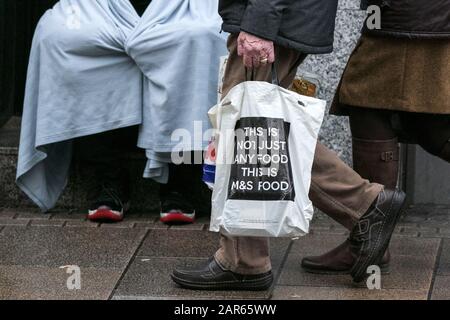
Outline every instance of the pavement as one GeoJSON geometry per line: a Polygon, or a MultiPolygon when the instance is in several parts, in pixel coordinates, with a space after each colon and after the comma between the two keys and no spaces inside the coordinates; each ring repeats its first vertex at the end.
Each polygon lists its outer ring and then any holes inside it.
{"type": "Polygon", "coordinates": [[[393,257],[390,274],[381,277],[381,290],[371,290],[353,285],[349,276],[312,275],[304,272],[300,267],[301,258],[307,255],[324,253],[346,239],[347,231],[321,213],[316,215],[311,228],[311,234],[298,240],[276,239],[270,243],[276,282],[270,290],[262,292],[209,292],[184,290],[172,283],[168,275],[175,266],[201,264],[216,251],[219,236],[208,231],[208,217],[201,217],[195,225],[168,227],[160,223],[156,214],[129,214],[124,222],[112,225],[87,222],[83,213],[62,211],[44,215],[34,210],[12,209],[0,209],[0,299],[97,299],[101,300],[158,299],[301,299],[450,299],[450,206],[421,206],[410,208],[396,229],[391,245],[393,257]],[[67,284],[78,284],[72,276],[77,274],[64,266],[78,266],[81,290],[67,284]]]}

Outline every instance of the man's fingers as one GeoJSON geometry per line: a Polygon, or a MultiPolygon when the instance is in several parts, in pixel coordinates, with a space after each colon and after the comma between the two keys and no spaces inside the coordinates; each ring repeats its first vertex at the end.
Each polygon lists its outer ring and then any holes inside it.
{"type": "Polygon", "coordinates": [[[242,42],[243,41],[238,41],[237,46],[238,56],[243,56],[244,52],[244,48],[242,42]]]}
{"type": "Polygon", "coordinates": [[[247,68],[253,68],[254,66],[253,61],[254,63],[256,52],[252,46],[244,42],[242,46],[242,48],[244,59],[244,63],[247,68]]]}
{"type": "Polygon", "coordinates": [[[261,58],[256,56],[255,56],[252,58],[253,62],[253,67],[255,68],[259,68],[261,64],[261,58]]]}
{"type": "Polygon", "coordinates": [[[244,52],[244,56],[248,56],[248,64],[251,59],[253,68],[258,68],[261,64],[261,59],[263,52],[254,47],[253,47],[250,45],[244,44],[243,48],[244,52]]]}
{"type": "Polygon", "coordinates": [[[267,62],[270,64],[274,63],[276,57],[275,56],[275,52],[273,46],[269,47],[264,48],[264,57],[267,58],[267,62]]]}
{"type": "Polygon", "coordinates": [[[244,55],[243,59],[245,67],[249,68],[253,68],[253,60],[252,56],[245,54],[244,55]]]}

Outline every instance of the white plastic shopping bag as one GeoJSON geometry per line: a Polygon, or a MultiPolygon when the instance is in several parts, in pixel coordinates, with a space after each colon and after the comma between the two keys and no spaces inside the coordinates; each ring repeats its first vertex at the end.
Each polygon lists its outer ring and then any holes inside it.
{"type": "Polygon", "coordinates": [[[308,196],[311,182],[312,165],[319,131],[324,117],[326,102],[318,99],[301,95],[268,82],[248,81],[235,86],[222,101],[209,112],[211,121],[216,129],[216,168],[214,189],[212,199],[211,231],[237,236],[280,237],[295,237],[305,235],[309,230],[309,223],[313,215],[313,206],[308,196]]]}

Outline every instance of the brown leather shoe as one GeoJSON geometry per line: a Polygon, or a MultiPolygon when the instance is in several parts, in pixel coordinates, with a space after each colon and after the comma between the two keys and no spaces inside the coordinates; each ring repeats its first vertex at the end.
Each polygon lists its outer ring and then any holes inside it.
{"type": "Polygon", "coordinates": [[[256,275],[244,275],[235,273],[225,269],[213,257],[201,267],[193,268],[178,268],[174,270],[171,276],[172,280],[183,288],[194,290],[236,290],[259,291],[267,290],[272,286],[273,280],[273,275],[271,271],[256,275]]]}
{"type": "MultiPolygon", "coordinates": [[[[350,249],[350,243],[348,239],[346,241],[334,249],[320,256],[310,257],[306,257],[302,260],[301,267],[307,272],[317,274],[328,274],[332,275],[337,274],[350,274],[350,271],[356,261],[356,257],[352,253],[350,249]]],[[[389,272],[390,253],[388,249],[379,265],[381,270],[382,274],[388,274],[389,272]]]]}
{"type": "Polygon", "coordinates": [[[394,190],[384,189],[379,195],[377,199],[369,210],[360,219],[351,232],[349,237],[350,249],[357,258],[350,273],[355,283],[359,283],[368,277],[367,270],[369,266],[378,264],[383,257],[390,243],[391,237],[401,213],[406,200],[406,194],[398,189],[394,190]]]}

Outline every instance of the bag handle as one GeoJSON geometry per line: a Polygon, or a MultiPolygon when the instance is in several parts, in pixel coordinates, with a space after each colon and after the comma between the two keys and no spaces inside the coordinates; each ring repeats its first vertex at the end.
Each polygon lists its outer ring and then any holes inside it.
{"type": "MultiPolygon", "coordinates": [[[[277,70],[277,62],[275,61],[271,66],[271,83],[275,85],[280,86],[280,83],[277,70]]],[[[247,81],[255,81],[255,72],[254,68],[251,69],[250,78],[249,77],[249,69],[247,68],[245,68],[245,76],[247,81]]]]}
{"type": "Polygon", "coordinates": [[[273,64],[272,62],[272,84],[279,86],[280,86],[280,81],[278,75],[278,69],[276,60],[273,64]]]}

